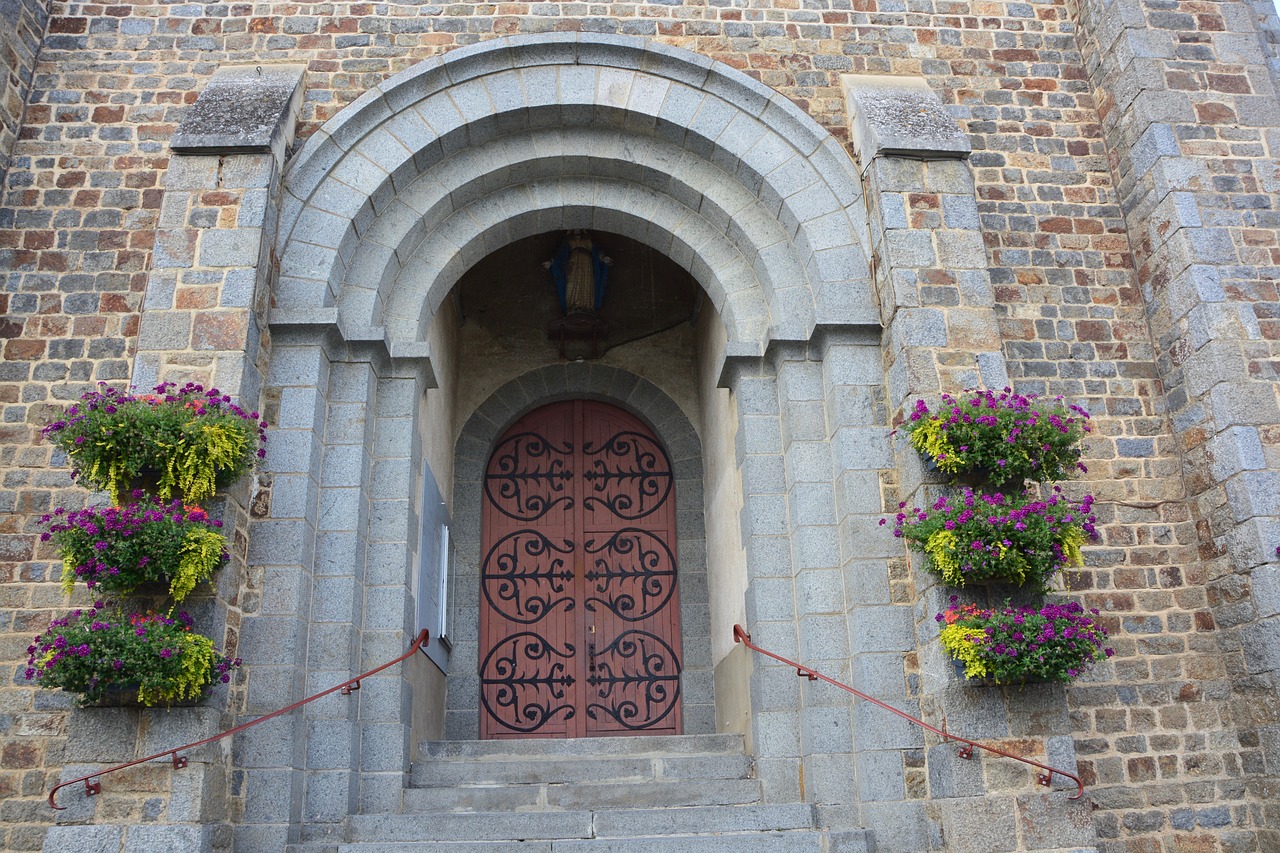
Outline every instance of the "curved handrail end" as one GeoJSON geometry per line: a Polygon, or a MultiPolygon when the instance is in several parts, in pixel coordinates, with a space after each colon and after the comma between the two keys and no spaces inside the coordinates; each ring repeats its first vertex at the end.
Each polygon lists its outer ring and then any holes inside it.
{"type": "Polygon", "coordinates": [[[265,721],[290,712],[317,699],[336,691],[342,691],[344,695],[349,695],[354,691],[348,687],[354,684],[354,690],[359,690],[359,681],[404,661],[426,644],[429,636],[428,630],[424,628],[418,634],[413,643],[405,653],[394,659],[349,680],[280,709],[205,739],[101,770],[56,785],[49,791],[48,804],[55,810],[66,810],[56,804],[56,793],[62,788],[81,782],[86,783],[86,796],[93,796],[101,792],[101,776],[168,756],[172,756],[174,769],[181,769],[187,766],[187,758],[178,754],[237,733],[265,721]],[[91,781],[97,777],[99,781],[91,781]]]}
{"type": "Polygon", "coordinates": [[[886,710],[920,727],[941,737],[946,741],[954,741],[966,744],[967,748],[960,750],[957,757],[968,759],[973,756],[973,746],[993,754],[1013,759],[1047,772],[1038,775],[1038,783],[1047,787],[1052,785],[1054,774],[1072,779],[1077,785],[1077,793],[1067,799],[1076,800],[1084,795],[1084,783],[1077,775],[1024,757],[953,734],[933,726],[889,704],[829,677],[811,668],[760,647],[752,642],[750,636],[741,625],[734,624],[733,631],[735,643],[742,643],[748,648],[795,669],[797,676],[807,678],[811,681],[821,680],[886,710]]]}

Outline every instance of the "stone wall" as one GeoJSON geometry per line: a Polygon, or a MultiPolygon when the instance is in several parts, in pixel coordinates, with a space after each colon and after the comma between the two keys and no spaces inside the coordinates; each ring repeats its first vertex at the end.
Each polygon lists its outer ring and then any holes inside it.
{"type": "Polygon", "coordinates": [[[0,78],[0,185],[4,180],[12,151],[19,132],[37,58],[48,20],[48,3],[43,0],[8,0],[0,6],[0,57],[5,73],[0,78]]]}
{"type": "MultiPolygon", "coordinates": [[[[882,2],[662,3],[642,4],[191,3],[118,6],[58,3],[40,52],[0,211],[1,292],[0,435],[0,578],[0,848],[37,850],[50,819],[41,799],[69,756],[65,703],[27,688],[20,675],[29,640],[62,605],[53,553],[39,547],[34,519],[51,507],[84,500],[37,432],[56,409],[99,381],[123,384],[131,375],[144,287],[167,243],[158,238],[172,130],[216,67],[226,62],[307,63],[301,138],[390,74],[451,48],[506,34],[580,30],[646,36],[721,60],[786,95],[842,141],[850,136],[840,73],[921,76],[942,99],[972,142],[972,177],[1005,362],[1018,390],[1069,395],[1095,413],[1087,476],[1070,489],[1096,493],[1105,536],[1070,586],[1107,615],[1119,655],[1068,694],[1077,749],[1096,804],[1095,823],[1107,853],[1269,849],[1253,830],[1280,818],[1264,815],[1278,758],[1274,570],[1265,560],[1280,538],[1274,469],[1280,467],[1275,340],[1280,340],[1275,161],[1280,135],[1274,88],[1277,38],[1259,4],[1139,4],[1138,0],[924,4],[882,2]]],[[[931,228],[947,214],[937,193],[903,191],[904,215],[915,228],[931,228]]],[[[919,290],[939,310],[962,305],[963,289],[941,272],[919,290]]],[[[184,202],[191,229],[232,203],[212,191],[184,202]]],[[[38,22],[40,4],[26,2],[20,20],[38,22]]],[[[17,114],[6,91],[4,121],[17,114]]],[[[930,796],[922,780],[907,795],[930,796]]]]}

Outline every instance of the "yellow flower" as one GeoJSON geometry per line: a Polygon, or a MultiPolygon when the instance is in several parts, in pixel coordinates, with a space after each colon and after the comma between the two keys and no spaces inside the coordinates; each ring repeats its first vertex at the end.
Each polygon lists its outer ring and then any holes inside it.
{"type": "Polygon", "coordinates": [[[986,664],[981,658],[981,647],[986,638],[984,630],[953,624],[941,629],[940,640],[944,648],[954,658],[965,664],[965,674],[967,678],[980,678],[986,676],[988,672],[986,664]]]}
{"type": "Polygon", "coordinates": [[[949,441],[941,420],[932,418],[923,422],[911,432],[910,443],[913,448],[935,459],[938,468],[945,472],[954,473],[962,468],[963,460],[959,453],[949,441]]]}

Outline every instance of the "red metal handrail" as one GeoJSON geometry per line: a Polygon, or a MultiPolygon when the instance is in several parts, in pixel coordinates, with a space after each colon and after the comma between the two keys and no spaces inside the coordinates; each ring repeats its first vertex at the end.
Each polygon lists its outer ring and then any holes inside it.
{"type": "Polygon", "coordinates": [[[48,803],[55,810],[66,809],[56,805],[55,796],[59,789],[84,781],[86,796],[94,796],[101,792],[101,781],[91,781],[107,774],[172,755],[173,769],[184,769],[188,764],[188,757],[178,754],[235,734],[258,724],[290,712],[328,694],[338,691],[347,696],[360,689],[360,682],[364,679],[402,662],[410,657],[428,641],[428,631],[423,629],[408,650],[400,656],[349,680],[278,710],[205,739],[92,773],[75,779],[60,783],[52,788],[48,796],[48,803]]]}
{"type": "Polygon", "coordinates": [[[962,759],[972,759],[974,747],[1027,764],[1048,772],[1039,774],[1037,781],[1045,787],[1052,785],[1054,774],[1072,779],[1077,785],[1077,792],[1068,798],[1074,800],[1080,798],[1084,792],[1084,783],[1077,775],[980,743],[958,736],[937,728],[886,703],[803,665],[762,648],[751,642],[751,636],[739,625],[735,624],[733,630],[735,643],[742,643],[748,648],[796,669],[797,676],[826,682],[889,711],[947,740],[957,741],[967,745],[956,754],[962,759]]]}

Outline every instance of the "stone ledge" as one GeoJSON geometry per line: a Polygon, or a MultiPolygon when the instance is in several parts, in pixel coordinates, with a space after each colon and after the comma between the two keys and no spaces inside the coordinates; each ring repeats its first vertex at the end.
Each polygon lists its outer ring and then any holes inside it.
{"type": "Polygon", "coordinates": [[[972,150],[971,144],[938,97],[921,78],[862,75],[840,75],[851,119],[852,141],[864,168],[877,156],[966,158],[972,150]]]}
{"type": "Polygon", "coordinates": [[[282,151],[294,134],[292,118],[299,112],[305,65],[232,65],[219,67],[194,103],[186,111],[169,145],[174,152],[185,154],[244,153],[270,153],[278,148],[282,151]]]}

